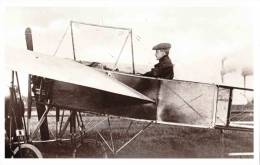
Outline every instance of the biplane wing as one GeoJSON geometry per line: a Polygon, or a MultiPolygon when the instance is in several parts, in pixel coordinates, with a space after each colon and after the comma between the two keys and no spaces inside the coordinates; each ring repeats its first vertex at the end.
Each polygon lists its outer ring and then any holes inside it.
{"type": "Polygon", "coordinates": [[[34,52],[32,51],[19,49],[15,48],[7,47],[5,50],[7,65],[8,68],[12,70],[25,72],[31,74],[52,79],[69,83],[83,86],[100,90],[104,91],[137,99],[140,101],[148,103],[154,102],[153,100],[142,94],[130,87],[104,73],[98,71],[90,67],[81,64],[74,61],[70,59],[66,59],[34,52]]]}

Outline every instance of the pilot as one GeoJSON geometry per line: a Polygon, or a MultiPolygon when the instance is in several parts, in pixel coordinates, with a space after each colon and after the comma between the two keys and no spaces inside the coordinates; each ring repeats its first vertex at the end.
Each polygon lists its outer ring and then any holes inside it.
{"type": "Polygon", "coordinates": [[[169,51],[171,47],[171,44],[169,43],[162,43],[155,45],[152,49],[156,51],[155,54],[157,60],[159,60],[159,64],[158,62],[155,66],[154,64],[154,68],[151,69],[151,71],[147,72],[144,74],[142,75],[145,76],[160,78],[169,79],[173,79],[174,75],[174,73],[173,69],[174,65],[172,64],[171,60],[168,55],[169,55],[169,51]]]}

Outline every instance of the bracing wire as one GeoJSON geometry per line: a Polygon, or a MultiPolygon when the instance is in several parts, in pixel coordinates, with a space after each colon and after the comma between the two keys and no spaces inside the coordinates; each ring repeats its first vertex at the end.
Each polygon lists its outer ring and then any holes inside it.
{"type": "Polygon", "coordinates": [[[65,31],[65,32],[61,38],[61,39],[58,44],[58,45],[53,54],[53,56],[55,56],[59,49],[66,35],[69,28],[69,27],[68,25],[65,31]]]}
{"type": "MultiPolygon", "coordinates": [[[[120,58],[125,47],[127,42],[130,35],[130,32],[129,32],[126,37],[122,46],[120,50],[119,55],[118,55],[115,63],[113,69],[114,70],[116,69],[120,58]]],[[[53,56],[55,56],[60,48],[61,45],[64,40],[65,37],[68,31],[69,27],[68,25],[65,31],[65,32],[61,38],[61,39],[58,44],[58,45],[53,54],[53,56]]],[[[130,30],[128,29],[122,29],[125,30],[130,30]]],[[[75,23],[79,23],[77,22],[72,22],[75,23]]],[[[94,26],[92,25],[90,24],[90,26],[94,26]]],[[[110,55],[113,57],[111,54],[110,55]]],[[[89,25],[88,23],[87,25],[89,25]]],[[[113,28],[112,26],[111,28],[113,28]]]]}
{"type": "Polygon", "coordinates": [[[120,50],[119,54],[113,68],[114,71],[117,67],[117,65],[121,56],[127,42],[130,35],[130,32],[129,32],[126,37],[124,42],[120,50]]]}
{"type": "Polygon", "coordinates": [[[199,113],[199,111],[197,110],[187,101],[179,94],[175,91],[171,89],[167,84],[166,86],[169,91],[170,91],[184,102],[185,104],[186,105],[194,112],[199,116],[202,118],[207,116],[202,115],[204,114],[199,113]]]}

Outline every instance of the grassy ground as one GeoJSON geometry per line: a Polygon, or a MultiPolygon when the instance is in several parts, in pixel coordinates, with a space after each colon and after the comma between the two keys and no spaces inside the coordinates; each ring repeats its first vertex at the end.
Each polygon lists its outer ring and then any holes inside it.
{"type": "MultiPolygon", "coordinates": [[[[79,157],[103,157],[105,150],[109,157],[124,158],[216,158],[229,157],[227,153],[236,152],[253,152],[253,132],[231,131],[225,131],[221,134],[219,130],[213,129],[191,128],[187,127],[173,126],[158,124],[152,124],[139,136],[116,155],[112,155],[105,143],[96,143],[96,141],[86,142],[76,151],[79,157]]],[[[125,119],[112,118],[111,123],[113,130],[113,135],[115,147],[117,149],[147,123],[135,121],[127,134],[126,130],[130,121],[125,119]]],[[[58,158],[72,157],[74,149],[72,144],[69,142],[64,142],[60,143],[48,143],[36,144],[45,157],[50,158],[60,157],[58,158]]],[[[109,142],[109,130],[107,126],[107,121],[106,121],[97,128],[109,142]]],[[[55,134],[55,118],[48,117],[49,129],[55,134]]],[[[102,141],[96,132],[92,131],[87,134],[86,139],[96,139],[102,141]]],[[[90,117],[88,116],[83,118],[86,124],[91,119],[93,119],[92,123],[99,121],[100,117],[90,117]]],[[[69,128],[66,132],[65,137],[69,138],[69,128]]],[[[248,156],[243,156],[243,158],[248,158],[248,156]]],[[[32,121],[33,124],[36,121],[32,121]]]]}

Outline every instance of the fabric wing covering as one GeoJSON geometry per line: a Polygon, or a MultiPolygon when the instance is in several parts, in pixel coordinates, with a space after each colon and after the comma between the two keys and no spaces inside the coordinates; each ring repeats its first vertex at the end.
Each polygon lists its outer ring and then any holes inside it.
{"type": "Polygon", "coordinates": [[[124,84],[110,76],[105,73],[100,72],[92,68],[76,62],[71,59],[66,59],[34,52],[32,51],[14,48],[8,47],[5,50],[7,66],[10,70],[20,71],[31,74],[39,76],[57,80],[84,86],[113,93],[130,97],[135,98],[141,100],[145,102],[154,102],[153,100],[124,84]]]}

